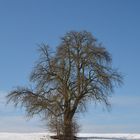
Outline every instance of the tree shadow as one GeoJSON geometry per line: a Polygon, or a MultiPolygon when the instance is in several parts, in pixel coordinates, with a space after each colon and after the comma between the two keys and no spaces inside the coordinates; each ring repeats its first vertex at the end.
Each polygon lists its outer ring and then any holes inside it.
{"type": "MultiPolygon", "coordinates": [[[[126,138],[115,138],[111,137],[113,138],[103,137],[78,137],[77,140],[126,140],[126,138]]],[[[128,139],[127,138],[127,140],[128,140],[128,139]]]]}

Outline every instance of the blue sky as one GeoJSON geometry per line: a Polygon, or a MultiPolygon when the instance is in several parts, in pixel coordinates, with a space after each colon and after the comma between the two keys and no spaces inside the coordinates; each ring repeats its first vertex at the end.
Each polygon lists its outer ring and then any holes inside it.
{"type": "Polygon", "coordinates": [[[112,105],[112,110],[109,112],[105,111],[102,106],[96,106],[89,104],[88,108],[88,112],[83,115],[81,115],[79,121],[82,125],[81,132],[118,133],[140,133],[140,108],[140,73],[140,17],[140,0],[66,0],[35,0],[37,1],[31,0],[1,0],[0,3],[0,67],[1,65],[0,74],[0,131],[2,132],[6,131],[13,132],[22,132],[45,131],[45,127],[41,121],[40,123],[40,118],[35,118],[29,121],[25,116],[24,111],[19,109],[14,109],[12,105],[6,105],[5,95],[11,90],[18,85],[28,85],[29,83],[28,79],[35,62],[38,58],[37,45],[43,42],[49,44],[54,49],[59,43],[62,36],[67,32],[71,30],[81,31],[82,30],[86,30],[92,33],[97,38],[99,42],[102,42],[107,49],[112,54],[113,60],[113,66],[119,69],[119,71],[123,73],[124,77],[124,84],[121,88],[115,89],[115,93],[111,99],[112,105]]]}

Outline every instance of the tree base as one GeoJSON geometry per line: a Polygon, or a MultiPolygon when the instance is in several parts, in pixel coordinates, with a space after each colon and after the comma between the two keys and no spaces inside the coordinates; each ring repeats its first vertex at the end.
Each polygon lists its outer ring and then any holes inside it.
{"type": "MultiPolygon", "coordinates": [[[[62,135],[58,136],[54,135],[55,136],[50,136],[50,138],[58,140],[63,140],[64,136],[62,135]]],[[[73,140],[77,140],[79,138],[77,137],[75,135],[73,140]]]]}

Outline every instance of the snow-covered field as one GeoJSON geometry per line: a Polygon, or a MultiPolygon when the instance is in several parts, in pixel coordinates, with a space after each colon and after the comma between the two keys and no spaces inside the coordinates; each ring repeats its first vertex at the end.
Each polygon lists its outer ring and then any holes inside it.
{"type": "MultiPolygon", "coordinates": [[[[82,133],[77,135],[82,138],[84,140],[140,140],[140,134],[88,134],[82,133]]],[[[0,140],[51,140],[50,137],[51,134],[49,133],[0,133],[0,140]]]]}

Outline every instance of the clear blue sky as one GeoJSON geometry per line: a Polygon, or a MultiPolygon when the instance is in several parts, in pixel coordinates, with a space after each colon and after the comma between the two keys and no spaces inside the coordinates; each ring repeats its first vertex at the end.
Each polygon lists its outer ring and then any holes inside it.
{"type": "Polygon", "coordinates": [[[29,85],[28,77],[38,57],[37,44],[44,42],[49,44],[54,50],[60,41],[60,39],[67,31],[74,30],[78,31],[85,30],[89,31],[97,38],[99,42],[102,42],[107,49],[112,54],[113,60],[113,66],[119,69],[124,74],[124,85],[120,88],[115,90],[115,93],[111,100],[112,102],[112,109],[110,112],[104,111],[102,106],[92,107],[89,105],[88,113],[81,115],[80,120],[83,132],[96,132],[127,133],[140,133],[140,56],[140,0],[63,0],[11,0],[1,0],[0,5],[0,81],[0,131],[12,131],[25,132],[40,131],[46,127],[36,118],[30,121],[25,121],[27,120],[24,114],[24,111],[20,111],[20,109],[14,109],[11,105],[5,106],[5,100],[4,96],[11,90],[18,85],[29,85]]]}

